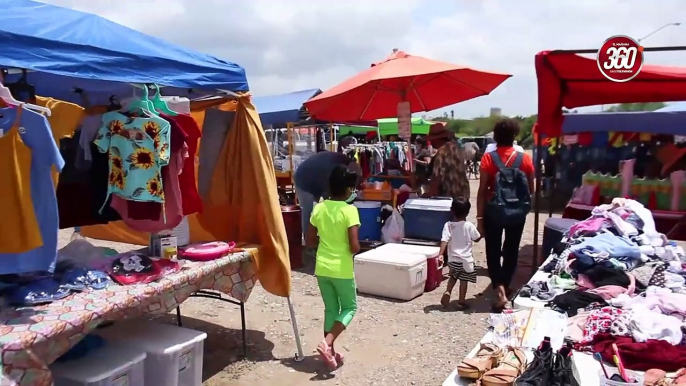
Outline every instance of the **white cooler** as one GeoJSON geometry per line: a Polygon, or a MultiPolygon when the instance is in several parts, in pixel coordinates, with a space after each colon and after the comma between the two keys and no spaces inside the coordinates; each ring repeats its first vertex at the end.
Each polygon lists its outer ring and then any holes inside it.
{"type": "Polygon", "coordinates": [[[424,288],[427,277],[427,257],[421,254],[401,253],[389,250],[382,251],[383,246],[355,256],[354,265],[355,277],[358,291],[367,294],[401,300],[410,300],[424,293],[424,288]]]}
{"type": "Polygon", "coordinates": [[[144,386],[144,362],[146,355],[142,350],[114,343],[108,342],[104,346],[90,352],[82,358],[61,362],[56,362],[49,366],[54,380],[54,386],[144,386]]]}
{"type": "Polygon", "coordinates": [[[431,246],[417,245],[405,244],[390,243],[377,247],[377,250],[386,252],[395,253],[403,253],[418,254],[423,255],[427,258],[435,258],[439,257],[440,247],[438,246],[431,246]]]}
{"type": "Polygon", "coordinates": [[[203,348],[204,341],[207,337],[206,333],[163,323],[158,323],[145,320],[132,320],[118,323],[110,327],[97,331],[98,335],[108,340],[135,347],[144,351],[147,355],[145,362],[145,384],[155,386],[202,386],[203,348]]]}

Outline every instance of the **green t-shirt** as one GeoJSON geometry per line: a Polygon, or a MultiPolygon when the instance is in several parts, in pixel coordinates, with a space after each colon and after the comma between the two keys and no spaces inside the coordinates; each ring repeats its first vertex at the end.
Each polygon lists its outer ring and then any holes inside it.
{"type": "Polygon", "coordinates": [[[353,260],[349,245],[348,228],[360,225],[358,209],[354,206],[341,201],[326,200],[314,207],[310,220],[311,224],[316,227],[319,237],[319,242],[316,259],[315,275],[332,278],[349,279],[354,278],[353,260]]]}

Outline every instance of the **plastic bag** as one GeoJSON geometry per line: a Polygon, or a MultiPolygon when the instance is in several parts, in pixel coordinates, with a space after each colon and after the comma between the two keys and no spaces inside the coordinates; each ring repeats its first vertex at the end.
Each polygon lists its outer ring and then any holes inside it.
{"type": "Polygon", "coordinates": [[[386,221],[382,229],[382,241],[385,243],[401,243],[404,236],[404,220],[398,210],[394,209],[390,217],[386,221]]]}

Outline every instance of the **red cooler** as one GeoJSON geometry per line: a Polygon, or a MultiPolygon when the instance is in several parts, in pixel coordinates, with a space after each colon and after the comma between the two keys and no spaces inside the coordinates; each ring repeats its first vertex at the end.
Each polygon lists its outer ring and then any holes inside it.
{"type": "Polygon", "coordinates": [[[389,243],[376,248],[376,250],[386,251],[389,253],[403,253],[424,255],[427,259],[427,279],[425,285],[425,292],[429,292],[439,287],[440,287],[443,277],[442,271],[443,267],[443,260],[441,256],[439,256],[440,246],[400,244],[389,243]]]}
{"type": "Polygon", "coordinates": [[[303,268],[302,249],[301,211],[299,206],[293,205],[291,206],[281,206],[282,215],[289,245],[289,257],[291,269],[303,268]]]}

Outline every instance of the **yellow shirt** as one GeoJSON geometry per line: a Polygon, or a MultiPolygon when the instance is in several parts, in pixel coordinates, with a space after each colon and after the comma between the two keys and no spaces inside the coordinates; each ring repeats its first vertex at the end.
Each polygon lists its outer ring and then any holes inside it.
{"type": "Polygon", "coordinates": [[[326,200],[314,207],[310,220],[311,224],[316,227],[319,237],[319,244],[316,259],[315,275],[332,278],[349,279],[354,278],[353,259],[349,244],[348,228],[360,225],[359,213],[357,208],[343,201],[326,200]]]}
{"type": "Polygon", "coordinates": [[[31,174],[32,152],[30,148],[24,144],[19,133],[22,111],[22,106],[16,108],[16,116],[11,128],[5,130],[0,138],[0,177],[3,181],[0,185],[0,212],[2,216],[0,223],[0,253],[21,253],[43,246],[43,241],[34,211],[31,193],[31,174]]]}
{"type": "MultiPolygon", "coordinates": [[[[84,114],[84,108],[78,105],[52,98],[37,96],[34,104],[49,108],[52,114],[47,119],[50,124],[53,137],[59,149],[60,139],[67,137],[71,137],[80,124],[84,114]]],[[[52,172],[52,178],[55,185],[58,182],[59,174],[53,167],[52,172]]]]}

